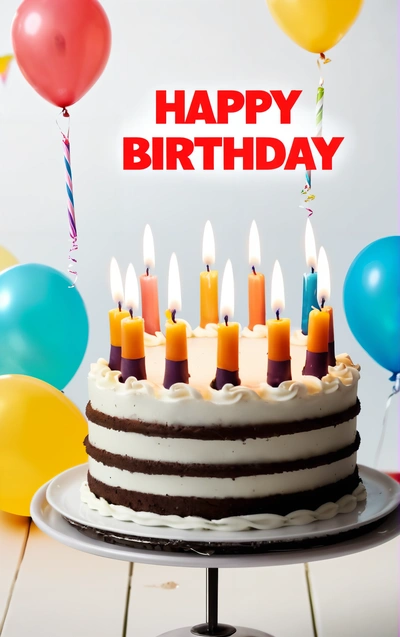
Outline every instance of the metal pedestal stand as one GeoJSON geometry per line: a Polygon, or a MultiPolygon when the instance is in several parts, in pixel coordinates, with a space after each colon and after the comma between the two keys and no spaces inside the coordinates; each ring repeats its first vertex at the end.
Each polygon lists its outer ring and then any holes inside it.
{"type": "MultiPolygon", "coordinates": [[[[192,533],[167,529],[152,529],[147,532],[141,526],[140,535],[132,534],[128,537],[135,541],[133,546],[115,544],[98,534],[106,523],[105,518],[89,511],[84,511],[85,516],[94,517],[96,524],[87,524],[86,517],[82,518],[79,491],[87,471],[86,464],[66,471],[38,490],[31,503],[31,514],[34,521],[43,532],[58,541],[72,548],[102,557],[131,562],[207,569],[207,620],[205,624],[177,629],[164,633],[158,637],[199,637],[203,635],[213,637],[272,637],[263,631],[220,624],[218,620],[218,568],[242,568],[296,564],[340,557],[378,546],[398,536],[400,532],[400,486],[390,478],[373,469],[360,467],[361,476],[369,496],[364,507],[342,517],[315,523],[312,529],[277,529],[279,544],[274,550],[270,531],[252,533],[250,537],[265,545],[265,552],[255,552],[239,553],[235,535],[236,549],[233,553],[215,554],[209,531],[204,551],[211,549],[210,553],[188,548],[188,536],[194,542],[192,533]],[[289,532],[292,542],[294,535],[299,545],[295,548],[290,548],[281,541],[289,532]],[[342,535],[340,542],[327,545],[318,542],[326,536],[336,539],[338,534],[342,535]],[[166,541],[174,548],[176,540],[184,545],[182,550],[162,550],[166,541]],[[315,547],[304,546],[304,540],[314,534],[315,547]],[[53,486],[56,499],[52,506],[47,498],[53,486]],[[73,520],[80,525],[81,531],[72,525],[73,520]],[[88,534],[85,529],[95,533],[88,534]]],[[[244,546],[249,539],[244,532],[240,537],[244,546]]],[[[112,525],[123,524],[113,519],[112,525]]],[[[124,524],[122,535],[127,536],[124,524]]]]}
{"type": "Polygon", "coordinates": [[[198,636],[221,637],[229,637],[233,635],[236,637],[270,637],[266,633],[242,627],[236,627],[218,623],[218,580],[219,572],[218,568],[207,568],[207,619],[206,623],[197,625],[192,628],[189,627],[175,630],[161,635],[158,637],[185,637],[198,636]]]}

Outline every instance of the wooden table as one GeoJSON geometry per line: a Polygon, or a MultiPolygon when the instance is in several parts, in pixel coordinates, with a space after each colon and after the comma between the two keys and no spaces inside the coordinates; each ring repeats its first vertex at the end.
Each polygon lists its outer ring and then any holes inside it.
{"type": "MultiPolygon", "coordinates": [[[[204,621],[205,570],[201,569],[161,567],[112,561],[73,550],[47,537],[28,520],[0,512],[0,636],[6,637],[155,637],[164,631],[204,621]]],[[[377,548],[347,557],[302,565],[247,569],[229,569],[220,571],[220,619],[231,624],[246,625],[266,631],[277,637],[397,637],[399,633],[398,603],[399,599],[399,538],[377,548]]]]}

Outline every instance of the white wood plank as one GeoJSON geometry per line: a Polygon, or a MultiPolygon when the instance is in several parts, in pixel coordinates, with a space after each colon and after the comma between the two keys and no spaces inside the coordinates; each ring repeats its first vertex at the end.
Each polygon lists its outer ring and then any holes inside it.
{"type": "Polygon", "coordinates": [[[311,612],[303,565],[286,566],[262,568],[225,570],[221,571],[221,598],[220,611],[221,621],[262,630],[278,637],[312,637],[313,633],[311,612]]]}
{"type": "MultiPolygon", "coordinates": [[[[297,634],[303,637],[313,637],[311,614],[303,568],[301,565],[279,567],[247,569],[226,569],[220,571],[220,621],[245,626],[269,632],[284,637],[292,637],[297,634]]],[[[136,564],[134,568],[128,619],[127,637],[154,637],[169,630],[184,626],[190,626],[205,621],[205,570],[173,567],[160,567],[136,564]],[[162,586],[169,582],[178,583],[178,588],[162,586]]]]}
{"type": "Polygon", "coordinates": [[[29,519],[5,513],[0,511],[0,634],[4,619],[7,609],[15,578],[17,574],[25,545],[29,526],[29,519]]]}
{"type": "Polygon", "coordinates": [[[195,569],[135,564],[133,571],[132,584],[128,616],[127,637],[154,637],[169,630],[202,622],[205,614],[205,578],[203,570],[195,569]],[[163,585],[171,583],[171,587],[163,585]]]}
{"type": "Polygon", "coordinates": [[[41,637],[119,637],[122,633],[128,577],[128,564],[102,558],[79,552],[64,546],[47,537],[32,524],[24,558],[20,570],[3,630],[2,637],[21,637],[27,635],[37,635],[41,637]]]}
{"type": "Polygon", "coordinates": [[[399,633],[399,617],[398,613],[399,595],[399,554],[400,542],[398,538],[377,548],[335,560],[310,563],[310,577],[319,637],[397,637],[399,633]]]}

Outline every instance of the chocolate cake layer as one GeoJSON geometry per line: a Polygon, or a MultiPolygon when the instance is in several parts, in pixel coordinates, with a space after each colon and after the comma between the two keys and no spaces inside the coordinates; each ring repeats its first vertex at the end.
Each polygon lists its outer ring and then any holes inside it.
{"type": "Polygon", "coordinates": [[[173,475],[191,477],[202,477],[235,478],[243,476],[266,475],[309,469],[339,461],[352,455],[358,450],[360,443],[360,437],[358,431],[354,443],[336,451],[313,457],[291,461],[269,463],[223,464],[209,464],[168,462],[144,460],[112,453],[98,448],[92,445],[87,436],[84,442],[88,455],[104,465],[136,473],[141,473],[155,475],[173,475]]]}
{"type": "Polygon", "coordinates": [[[195,516],[211,520],[235,516],[269,513],[280,515],[286,515],[302,509],[315,510],[320,506],[329,502],[335,502],[345,495],[351,494],[359,484],[360,480],[357,467],[352,475],[335,483],[320,487],[313,490],[286,494],[280,494],[259,498],[206,498],[160,495],[155,495],[132,491],[107,485],[88,474],[88,484],[90,489],[97,497],[101,497],[110,503],[127,507],[137,511],[144,511],[161,515],[195,516]]]}
{"type": "Polygon", "coordinates": [[[299,421],[284,422],[249,425],[245,424],[228,426],[218,425],[209,425],[205,426],[197,425],[186,426],[182,425],[168,425],[121,418],[111,416],[94,409],[89,402],[86,408],[86,415],[89,421],[103,427],[114,430],[142,434],[148,436],[170,438],[182,438],[202,440],[241,440],[261,438],[267,438],[315,430],[338,425],[354,418],[359,414],[361,407],[358,398],[356,403],[351,407],[341,412],[318,418],[306,419],[299,421]]]}

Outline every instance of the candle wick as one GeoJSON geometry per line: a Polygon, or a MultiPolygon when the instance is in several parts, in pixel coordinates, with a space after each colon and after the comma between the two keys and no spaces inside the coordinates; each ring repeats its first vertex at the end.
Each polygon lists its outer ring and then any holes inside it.
{"type": "Polygon", "coordinates": [[[252,270],[254,275],[256,275],[256,273],[255,266],[252,266],[252,270]]]}
{"type": "Polygon", "coordinates": [[[129,312],[131,319],[133,319],[133,309],[131,308],[130,307],[129,312]]]}
{"type": "Polygon", "coordinates": [[[206,270],[207,268],[207,272],[210,272],[210,267],[207,263],[206,270]]]}
{"type": "Polygon", "coordinates": [[[224,318],[225,324],[227,327],[228,325],[228,316],[227,314],[224,318]]]}
{"type": "Polygon", "coordinates": [[[122,306],[121,301],[118,301],[118,307],[120,313],[122,310],[122,306]]]}
{"type": "Polygon", "coordinates": [[[276,311],[276,320],[280,320],[280,313],[279,309],[277,310],[276,311]]]}
{"type": "Polygon", "coordinates": [[[311,273],[314,273],[315,271],[314,267],[311,267],[311,273]]]}
{"type": "Polygon", "coordinates": [[[174,323],[176,323],[176,310],[172,310],[171,313],[171,318],[174,323]]]}
{"type": "Polygon", "coordinates": [[[321,309],[323,309],[325,304],[325,298],[322,298],[321,303],[321,309]]]}
{"type": "Polygon", "coordinates": [[[149,267],[146,267],[146,276],[149,276],[149,267]]]}

